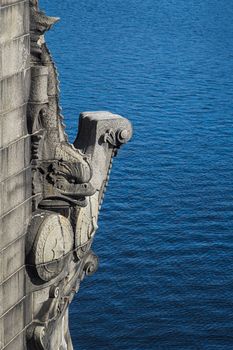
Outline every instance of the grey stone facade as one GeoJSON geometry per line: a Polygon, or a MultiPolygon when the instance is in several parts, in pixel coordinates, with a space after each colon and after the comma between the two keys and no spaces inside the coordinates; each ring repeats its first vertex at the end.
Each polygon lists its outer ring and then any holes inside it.
{"type": "Polygon", "coordinates": [[[24,1],[0,0],[0,158],[1,166],[0,183],[1,187],[0,200],[0,349],[15,350],[31,349],[62,350],[73,350],[68,327],[68,314],[69,306],[83,278],[95,272],[99,261],[90,248],[97,229],[98,215],[109,178],[113,159],[121,145],[131,139],[132,129],[127,119],[109,112],[86,112],[80,114],[78,134],[73,146],[68,142],[60,113],[57,73],[50,53],[44,41],[44,33],[59,19],[47,16],[39,10],[37,0],[24,1]]]}
{"type": "Polygon", "coordinates": [[[0,162],[1,166],[0,183],[1,188],[0,199],[0,349],[15,350],[26,349],[25,336],[25,328],[30,322],[30,302],[25,287],[25,239],[27,227],[32,215],[32,206],[31,199],[32,195],[31,186],[30,151],[30,137],[27,130],[26,114],[30,88],[30,48],[29,25],[29,5],[27,1],[0,0],[0,162]]]}

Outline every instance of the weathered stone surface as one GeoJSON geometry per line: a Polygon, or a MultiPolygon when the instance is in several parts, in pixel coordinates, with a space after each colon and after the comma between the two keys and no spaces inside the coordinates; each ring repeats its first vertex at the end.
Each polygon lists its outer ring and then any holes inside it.
{"type": "Polygon", "coordinates": [[[32,207],[31,195],[30,140],[27,129],[27,105],[30,87],[30,61],[29,57],[30,51],[29,26],[29,5],[27,1],[0,0],[0,165],[1,169],[0,180],[0,349],[16,350],[22,350],[26,349],[25,340],[25,334],[23,330],[29,322],[30,309],[26,309],[25,276],[25,237],[27,225],[31,217],[32,207]]]}
{"type": "Polygon", "coordinates": [[[26,112],[27,106],[25,103],[24,105],[11,111],[11,112],[0,115],[0,148],[5,147],[6,147],[11,143],[19,139],[23,136],[27,134],[26,119],[26,112]]]}
{"type": "Polygon", "coordinates": [[[30,48],[30,39],[29,35],[23,35],[25,36],[18,37],[12,41],[8,41],[0,45],[0,80],[20,72],[28,68],[30,64],[29,56],[30,48]]]}
{"type": "Polygon", "coordinates": [[[31,197],[31,169],[29,168],[25,170],[24,170],[18,174],[1,182],[1,209],[2,215],[6,215],[6,213],[15,208],[31,197]]]}
{"type": "Polygon", "coordinates": [[[28,100],[30,85],[30,70],[26,70],[10,77],[0,81],[0,89],[1,93],[0,98],[0,114],[6,113],[16,109],[24,105],[28,100]]]}
{"type": "Polygon", "coordinates": [[[29,14],[28,1],[27,0],[23,1],[15,2],[6,6],[1,5],[0,10],[0,44],[13,39],[29,33],[29,14]]]}
{"type": "Polygon", "coordinates": [[[27,135],[17,141],[14,142],[8,145],[9,146],[1,149],[0,150],[0,165],[2,170],[0,176],[0,181],[3,181],[8,178],[13,176],[20,172],[25,168],[27,168],[30,164],[30,136],[27,135]]]}
{"type": "Polygon", "coordinates": [[[30,103],[35,104],[47,104],[48,102],[47,85],[48,87],[48,69],[46,66],[38,65],[40,66],[35,66],[31,68],[31,82],[30,93],[29,100],[30,98],[30,103]]]}
{"type": "Polygon", "coordinates": [[[24,289],[24,285],[25,269],[23,268],[21,269],[11,276],[1,284],[0,285],[0,294],[1,300],[4,300],[4,303],[1,303],[0,308],[1,312],[1,316],[7,312],[14,306],[22,300],[25,296],[24,289]]]}
{"type": "Polygon", "coordinates": [[[9,246],[3,250],[2,251],[1,253],[2,257],[2,262],[1,266],[2,270],[2,281],[7,280],[8,276],[13,274],[18,270],[24,266],[25,260],[25,235],[23,235],[9,246]]]}
{"type": "Polygon", "coordinates": [[[16,350],[22,349],[22,350],[26,348],[25,341],[25,332],[21,332],[18,336],[12,339],[3,349],[4,350],[16,350]]]}
{"type": "Polygon", "coordinates": [[[16,304],[8,313],[3,316],[4,334],[4,345],[7,345],[17,334],[21,332],[24,327],[24,306],[25,300],[20,301],[22,302],[16,304]]]}
{"type": "Polygon", "coordinates": [[[22,203],[20,205],[13,209],[4,216],[0,218],[1,235],[0,246],[0,250],[1,250],[12,243],[20,237],[25,234],[26,229],[28,224],[31,217],[32,209],[32,203],[31,196],[29,199],[22,203]]]}
{"type": "Polygon", "coordinates": [[[9,6],[23,1],[24,0],[0,0],[0,5],[1,7],[5,6],[9,6]]]}
{"type": "Polygon", "coordinates": [[[0,349],[2,349],[4,345],[4,322],[3,318],[0,318],[0,349]]]}

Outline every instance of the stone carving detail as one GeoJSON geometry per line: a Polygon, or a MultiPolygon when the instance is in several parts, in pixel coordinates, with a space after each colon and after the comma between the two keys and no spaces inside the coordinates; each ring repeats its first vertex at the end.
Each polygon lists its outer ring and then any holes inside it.
{"type": "Polygon", "coordinates": [[[98,227],[98,215],[111,170],[113,158],[116,154],[119,147],[130,139],[132,135],[131,124],[127,119],[109,112],[86,112],[80,114],[78,132],[77,137],[73,145],[69,144],[65,132],[59,105],[59,84],[56,70],[49,51],[44,40],[44,34],[59,18],[49,17],[39,10],[37,0],[30,0],[31,38],[31,88],[27,114],[28,120],[28,129],[31,136],[31,158],[33,182],[33,216],[28,229],[26,244],[26,266],[28,274],[28,292],[32,297],[32,305],[33,321],[27,330],[27,349],[50,350],[73,350],[68,324],[68,312],[69,306],[83,278],[92,274],[96,271],[98,264],[98,259],[91,249],[92,242],[98,227]]]}
{"type": "Polygon", "coordinates": [[[116,132],[112,129],[108,129],[104,135],[104,142],[108,142],[111,145],[115,147],[118,147],[122,144],[126,143],[129,139],[131,135],[129,133],[127,129],[120,129],[116,132]]]}
{"type": "Polygon", "coordinates": [[[65,263],[67,264],[70,258],[69,252],[73,250],[74,240],[73,230],[69,220],[62,215],[47,211],[47,212],[40,211],[42,212],[34,214],[33,220],[28,232],[29,235],[28,242],[32,242],[30,248],[27,247],[27,261],[30,265],[35,266],[38,278],[42,281],[46,282],[59,275],[59,274],[65,267],[65,263]],[[35,233],[37,237],[34,237],[35,233]]]}

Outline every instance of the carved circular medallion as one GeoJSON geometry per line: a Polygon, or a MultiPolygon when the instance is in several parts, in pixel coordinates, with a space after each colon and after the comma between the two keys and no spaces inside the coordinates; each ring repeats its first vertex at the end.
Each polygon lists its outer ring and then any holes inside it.
{"type": "Polygon", "coordinates": [[[35,242],[33,247],[34,263],[36,266],[37,272],[40,278],[44,281],[48,281],[57,276],[62,270],[67,262],[67,259],[69,259],[69,253],[73,248],[73,231],[70,223],[68,219],[61,215],[47,213],[41,216],[41,224],[38,229],[38,231],[35,242]]]}

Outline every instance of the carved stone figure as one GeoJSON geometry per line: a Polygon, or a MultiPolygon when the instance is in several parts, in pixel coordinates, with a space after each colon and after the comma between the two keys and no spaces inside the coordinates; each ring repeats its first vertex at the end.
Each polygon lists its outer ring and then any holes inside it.
{"type": "Polygon", "coordinates": [[[132,136],[131,124],[127,119],[109,112],[86,112],[80,114],[77,138],[73,145],[69,144],[65,133],[59,106],[59,91],[57,73],[49,51],[44,40],[44,34],[59,18],[49,17],[39,10],[37,0],[30,0],[31,36],[31,88],[27,114],[29,131],[31,135],[31,160],[33,175],[33,216],[28,229],[26,244],[26,265],[28,276],[28,293],[32,298],[32,307],[33,321],[27,330],[27,350],[69,350],[73,349],[68,326],[68,312],[69,306],[84,276],[93,274],[96,270],[98,265],[98,259],[91,249],[92,242],[97,229],[98,215],[108,182],[114,156],[121,145],[126,143],[132,136]]]}

